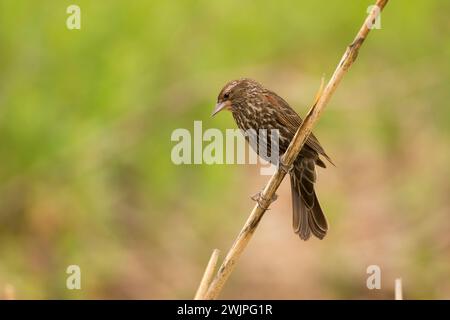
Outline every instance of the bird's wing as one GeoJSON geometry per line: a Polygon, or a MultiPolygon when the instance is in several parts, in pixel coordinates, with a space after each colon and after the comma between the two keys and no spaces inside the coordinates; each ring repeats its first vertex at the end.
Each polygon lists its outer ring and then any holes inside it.
{"type": "MultiPolygon", "coordinates": [[[[273,92],[269,91],[265,96],[268,101],[276,108],[280,110],[280,112],[276,112],[274,115],[280,123],[288,128],[290,132],[294,135],[300,126],[302,122],[302,120],[298,114],[293,110],[285,100],[273,92]]],[[[326,153],[313,133],[311,133],[306,141],[306,145],[312,149],[319,154],[325,157],[330,163],[334,165],[334,164],[330,158],[326,153]]]]}

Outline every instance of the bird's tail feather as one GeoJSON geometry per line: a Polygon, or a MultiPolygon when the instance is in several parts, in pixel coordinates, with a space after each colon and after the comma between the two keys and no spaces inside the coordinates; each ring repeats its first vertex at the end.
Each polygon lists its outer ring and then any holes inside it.
{"type": "Polygon", "coordinates": [[[308,240],[312,234],[320,239],[324,238],[328,229],[328,224],[324,214],[321,208],[314,190],[315,175],[314,166],[314,162],[308,164],[308,161],[314,161],[312,160],[307,160],[300,166],[296,166],[290,176],[291,180],[291,187],[293,211],[293,228],[295,233],[297,233],[302,240],[308,240]]]}

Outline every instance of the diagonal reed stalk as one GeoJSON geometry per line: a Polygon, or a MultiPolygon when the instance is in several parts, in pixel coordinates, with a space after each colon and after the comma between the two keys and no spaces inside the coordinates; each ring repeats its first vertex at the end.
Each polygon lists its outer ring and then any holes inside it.
{"type": "Polygon", "coordinates": [[[201,300],[205,296],[213,278],[220,252],[218,249],[215,249],[212,254],[209,261],[195,296],[193,300],[201,300]]]}
{"type": "MultiPolygon", "coordinates": [[[[376,2],[353,41],[347,48],[331,78],[325,87],[321,92],[296,133],[287,150],[281,160],[285,167],[290,167],[293,163],[327,104],[344,76],[357,57],[360,49],[380,13],[389,0],[377,0],[376,2]]],[[[256,204],[245,224],[223,261],[216,275],[209,286],[209,288],[202,298],[196,297],[198,299],[204,299],[208,300],[217,298],[233,270],[240,256],[251,238],[266,210],[262,208],[268,208],[270,201],[278,188],[286,174],[285,171],[279,168],[271,178],[261,193],[261,198],[260,205],[256,204]]],[[[210,267],[208,267],[206,272],[211,272],[210,267]]]]}

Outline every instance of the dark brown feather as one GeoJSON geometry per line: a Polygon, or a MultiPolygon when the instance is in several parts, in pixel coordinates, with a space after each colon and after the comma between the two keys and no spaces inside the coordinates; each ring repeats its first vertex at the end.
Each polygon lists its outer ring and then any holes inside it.
{"type": "MultiPolygon", "coordinates": [[[[278,109],[280,111],[273,114],[277,117],[277,121],[281,124],[287,127],[289,131],[292,135],[291,140],[303,121],[299,115],[293,110],[285,100],[272,91],[268,91],[264,96],[274,108],[278,109]]],[[[326,158],[330,163],[334,165],[331,159],[326,153],[313,133],[311,133],[306,142],[305,145],[326,158]]],[[[325,167],[325,164],[320,160],[321,167],[325,167]]]]}

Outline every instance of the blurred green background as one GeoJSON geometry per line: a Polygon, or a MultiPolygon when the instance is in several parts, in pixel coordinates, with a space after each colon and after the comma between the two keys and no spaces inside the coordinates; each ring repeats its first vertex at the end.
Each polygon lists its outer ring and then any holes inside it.
{"type": "MultiPolygon", "coordinates": [[[[227,251],[254,204],[248,197],[261,189],[269,177],[260,175],[258,165],[174,165],[170,160],[172,130],[179,128],[193,129],[193,120],[203,120],[203,127],[236,128],[230,113],[209,118],[219,90],[229,80],[245,76],[255,78],[288,100],[302,116],[310,106],[323,74],[329,78],[345,49],[357,32],[372,1],[231,0],[227,1],[117,1],[14,1],[0,0],[0,292],[14,290],[16,298],[88,298],[132,298],[143,299],[192,298],[213,248],[227,251]],[[82,267],[82,290],[66,290],[66,268],[73,263],[82,267]],[[81,7],[81,30],[66,29],[66,7],[75,3],[81,7]]],[[[356,62],[336,92],[314,132],[338,166],[319,171],[317,190],[331,228],[325,240],[300,241],[291,230],[290,188],[286,179],[278,192],[280,198],[269,210],[224,290],[222,298],[323,299],[393,299],[394,278],[403,278],[405,298],[431,299],[450,298],[450,105],[450,19],[450,2],[441,0],[391,1],[382,15],[382,28],[371,33],[356,62]],[[366,267],[376,264],[382,269],[382,290],[366,289],[366,267]]]]}

